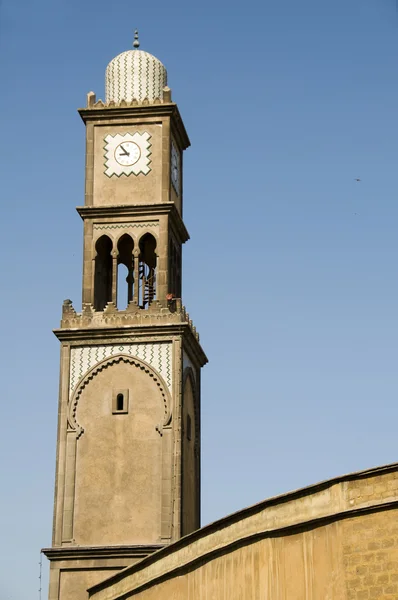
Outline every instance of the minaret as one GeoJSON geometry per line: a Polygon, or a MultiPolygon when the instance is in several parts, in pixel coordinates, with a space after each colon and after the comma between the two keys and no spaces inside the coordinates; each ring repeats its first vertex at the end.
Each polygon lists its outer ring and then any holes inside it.
{"type": "Polygon", "coordinates": [[[208,361],[199,343],[198,335],[181,302],[181,245],[190,238],[182,220],[183,200],[182,157],[190,143],[176,104],[172,102],[165,66],[155,57],[140,49],[136,31],[133,49],[114,57],[106,69],[106,101],[96,100],[95,93],[88,93],[87,107],[78,111],[86,127],[86,162],[85,205],[77,208],[84,225],[82,312],[76,312],[70,300],[64,301],[61,325],[55,332],[61,344],[61,362],[53,536],[52,547],[44,551],[51,562],[49,600],[85,600],[87,588],[200,526],[200,369],[208,361]]]}

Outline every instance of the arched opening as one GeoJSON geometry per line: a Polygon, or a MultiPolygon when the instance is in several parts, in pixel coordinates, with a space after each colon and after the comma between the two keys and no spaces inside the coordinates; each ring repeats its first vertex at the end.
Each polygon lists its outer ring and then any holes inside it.
{"type": "Polygon", "coordinates": [[[96,251],[95,262],[94,289],[94,307],[96,311],[102,311],[105,307],[107,303],[111,301],[112,297],[112,242],[108,236],[104,235],[97,240],[95,247],[96,251]]]}
{"type": "Polygon", "coordinates": [[[117,394],[116,403],[116,410],[118,411],[122,411],[124,408],[124,396],[122,393],[118,393],[120,394],[117,394]]]}
{"type": "Polygon", "coordinates": [[[169,240],[168,260],[169,258],[169,271],[168,290],[174,297],[181,298],[181,249],[179,245],[175,243],[171,237],[169,240]]]}
{"type": "Polygon", "coordinates": [[[118,251],[118,266],[117,289],[117,308],[120,310],[124,310],[133,298],[134,272],[133,250],[134,246],[133,239],[128,234],[124,234],[119,240],[117,245],[118,251]]]}
{"type": "Polygon", "coordinates": [[[156,240],[151,234],[147,233],[141,239],[139,243],[140,252],[139,259],[139,304],[141,308],[148,308],[153,300],[156,298],[156,263],[157,259],[155,251],[156,247],[156,240]]]}
{"type": "Polygon", "coordinates": [[[128,302],[128,282],[129,272],[127,268],[124,264],[118,264],[117,277],[117,310],[125,310],[127,306],[128,302]]]}

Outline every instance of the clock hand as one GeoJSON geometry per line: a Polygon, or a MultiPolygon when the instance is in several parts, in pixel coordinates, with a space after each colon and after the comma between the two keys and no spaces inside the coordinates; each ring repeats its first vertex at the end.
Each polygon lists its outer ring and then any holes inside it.
{"type": "Polygon", "coordinates": [[[130,153],[126,151],[126,150],[121,144],[120,147],[123,151],[124,152],[120,154],[127,156],[130,156],[130,153]]]}

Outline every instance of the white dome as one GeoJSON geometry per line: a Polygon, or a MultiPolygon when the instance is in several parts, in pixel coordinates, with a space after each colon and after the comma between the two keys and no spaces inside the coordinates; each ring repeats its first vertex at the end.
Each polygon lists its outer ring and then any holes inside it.
{"type": "Polygon", "coordinates": [[[130,102],[134,99],[138,101],[142,101],[146,99],[151,103],[156,99],[163,100],[163,89],[167,84],[167,72],[163,64],[154,56],[144,51],[136,49],[132,49],[124,52],[115,57],[108,65],[106,69],[105,86],[105,90],[106,102],[113,101],[118,103],[122,100],[130,102]]]}

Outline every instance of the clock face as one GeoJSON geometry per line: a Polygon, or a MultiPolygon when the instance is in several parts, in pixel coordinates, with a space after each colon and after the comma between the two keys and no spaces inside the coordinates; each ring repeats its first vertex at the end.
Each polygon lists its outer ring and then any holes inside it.
{"type": "Polygon", "coordinates": [[[134,142],[130,141],[126,141],[119,144],[116,148],[114,154],[115,159],[120,165],[125,166],[131,166],[135,164],[140,159],[141,153],[139,146],[134,142]]]}
{"type": "Polygon", "coordinates": [[[176,183],[177,183],[178,179],[178,159],[176,154],[173,154],[172,161],[172,174],[173,182],[176,183]]]}
{"type": "Polygon", "coordinates": [[[145,131],[135,131],[134,133],[130,132],[120,133],[113,135],[109,134],[104,139],[105,144],[104,148],[105,168],[104,172],[106,176],[110,177],[114,176],[119,177],[123,175],[128,177],[132,174],[136,176],[142,175],[146,175],[151,171],[150,167],[151,143],[150,144],[151,135],[145,131]]]}
{"type": "Polygon", "coordinates": [[[172,141],[171,152],[171,180],[174,188],[177,194],[179,194],[180,167],[180,155],[173,142],[172,141]]]}

